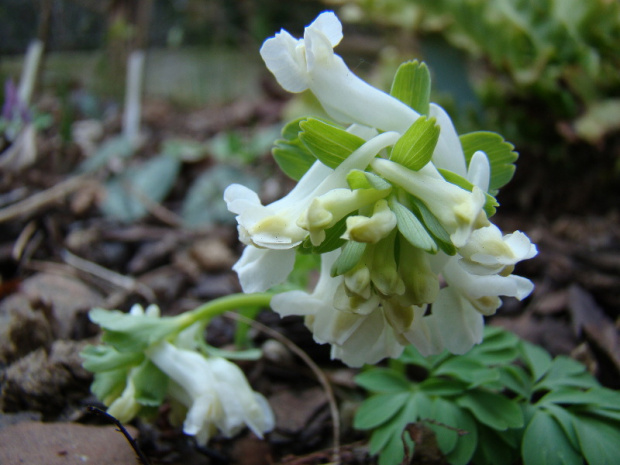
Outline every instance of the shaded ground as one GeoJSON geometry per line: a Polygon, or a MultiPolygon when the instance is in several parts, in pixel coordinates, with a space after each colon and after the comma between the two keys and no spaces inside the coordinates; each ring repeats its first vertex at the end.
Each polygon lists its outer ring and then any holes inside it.
{"type": "MultiPolygon", "coordinates": [[[[188,310],[209,299],[241,290],[231,267],[240,252],[234,225],[226,224],[191,231],[180,226],[177,210],[190,182],[202,172],[218,165],[214,157],[183,166],[177,187],[162,205],[150,205],[148,218],[128,225],[104,218],[96,206],[102,192],[100,179],[93,177],[68,184],[64,192],[49,193],[39,198],[34,195],[65,181],[83,157],[78,146],[61,143],[58,122],[39,135],[39,160],[24,172],[3,171],[0,186],[0,408],[0,463],[17,463],[15,452],[38,454],[43,448],[46,460],[23,454],[26,463],[82,463],[87,455],[90,463],[134,463],[131,450],[120,435],[110,436],[111,426],[91,427],[84,436],[84,425],[105,425],[107,421],[86,411],[86,405],[99,405],[89,392],[90,374],[81,368],[77,354],[86,343],[96,341],[97,329],[87,321],[86,312],[94,306],[127,310],[134,303],[157,302],[167,315],[188,310]]],[[[611,146],[606,157],[591,163],[576,183],[573,168],[560,172],[537,154],[523,153],[514,184],[504,190],[499,199],[504,206],[495,221],[504,231],[524,230],[538,246],[539,256],[519,266],[517,272],[534,280],[537,289],[527,301],[508,300],[493,321],[548,349],[553,354],[569,354],[586,363],[606,386],[620,389],[620,346],[616,322],[620,313],[620,225],[615,196],[608,195],[610,171],[617,146],[611,146]]],[[[242,365],[254,387],[268,397],[277,417],[277,429],[262,443],[247,432],[233,440],[214,440],[207,449],[197,449],[191,440],[166,421],[166,405],[152,422],[136,421],[132,432],[153,464],[236,463],[247,465],[270,463],[307,464],[329,462],[332,424],[324,392],[310,368],[281,343],[258,330],[252,330],[253,341],[265,349],[265,359],[242,365]]],[[[156,153],[162,140],[173,135],[202,140],[221,131],[276,123],[283,102],[272,96],[260,101],[184,113],[158,101],[145,105],[144,125],[150,138],[135,159],[146,159],[156,153]]],[[[351,416],[362,395],[351,382],[355,371],[329,361],[327,348],[315,345],[299,319],[282,319],[266,311],[257,320],[282,333],[305,351],[321,366],[334,386],[342,417],[342,463],[369,463],[363,436],[351,429],[351,416]]],[[[291,185],[277,170],[266,152],[247,168],[263,181],[265,199],[281,196],[291,185]]],[[[221,317],[210,326],[209,339],[215,345],[232,344],[235,322],[221,317]]],[[[117,116],[106,123],[106,134],[117,133],[121,122],[117,116]]],[[[47,102],[52,112],[58,102],[47,102]]]]}

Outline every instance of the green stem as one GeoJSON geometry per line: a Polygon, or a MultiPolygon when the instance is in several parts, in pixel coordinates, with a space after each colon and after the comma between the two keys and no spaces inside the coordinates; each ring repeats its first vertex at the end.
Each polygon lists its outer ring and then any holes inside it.
{"type": "Polygon", "coordinates": [[[258,307],[265,307],[269,306],[273,294],[269,293],[244,294],[240,293],[222,297],[208,302],[190,311],[180,315],[181,322],[180,331],[199,321],[207,319],[238,308],[247,307],[253,308],[258,307]]]}

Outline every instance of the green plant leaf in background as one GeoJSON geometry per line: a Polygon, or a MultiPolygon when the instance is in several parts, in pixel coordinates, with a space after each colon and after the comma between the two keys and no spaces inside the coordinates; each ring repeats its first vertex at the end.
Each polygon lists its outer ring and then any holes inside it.
{"type": "Polygon", "coordinates": [[[431,158],[439,137],[440,129],[436,124],[436,119],[422,116],[416,120],[398,140],[392,149],[389,159],[405,167],[415,171],[419,170],[427,164],[431,158]]]}
{"type": "Polygon", "coordinates": [[[181,165],[180,160],[176,157],[162,154],[145,163],[128,169],[123,173],[111,179],[105,184],[106,196],[100,206],[105,215],[128,223],[136,221],[146,216],[154,205],[163,201],[175,184],[181,165]]]}
{"type": "Polygon", "coordinates": [[[583,461],[580,455],[575,451],[563,430],[558,424],[555,419],[546,412],[539,410],[532,419],[525,430],[521,450],[524,465],[581,465],[583,461]]]}
{"type": "Polygon", "coordinates": [[[402,63],[397,70],[391,87],[390,94],[409,106],[422,115],[428,115],[429,111],[431,86],[431,79],[430,72],[425,63],[416,60],[402,63]]]}
{"type": "Polygon", "coordinates": [[[365,142],[363,139],[340,128],[317,119],[311,118],[306,119],[298,124],[303,131],[299,134],[299,138],[312,154],[324,164],[333,169],[340,165],[345,159],[365,142]]]}
{"type": "Polygon", "coordinates": [[[137,368],[133,375],[133,382],[136,390],[135,395],[136,401],[144,406],[159,407],[163,402],[167,392],[168,384],[168,376],[160,370],[157,366],[147,359],[137,368]]]}
{"type": "Polygon", "coordinates": [[[219,164],[200,175],[191,185],[183,201],[181,212],[184,226],[188,228],[201,228],[216,223],[234,223],[234,215],[228,210],[223,198],[223,192],[231,183],[239,183],[255,191],[259,190],[259,183],[256,177],[252,176],[245,170],[230,166],[219,164]]]}

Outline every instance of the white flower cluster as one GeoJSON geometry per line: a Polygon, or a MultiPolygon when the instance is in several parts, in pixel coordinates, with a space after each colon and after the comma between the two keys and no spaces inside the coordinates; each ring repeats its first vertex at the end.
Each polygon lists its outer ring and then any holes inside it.
{"type": "MultiPolygon", "coordinates": [[[[109,407],[107,412],[122,422],[128,422],[139,413],[145,401],[138,391],[153,389],[148,384],[163,384],[172,409],[172,419],[183,423],[183,430],[187,435],[195,436],[198,443],[204,446],[217,431],[225,437],[232,437],[247,426],[259,438],[273,429],[275,422],[274,414],[266,399],[260,394],[252,390],[244,374],[238,366],[222,357],[214,356],[207,357],[199,353],[195,348],[196,331],[203,327],[199,324],[191,326],[179,334],[173,342],[162,339],[144,350],[145,361],[153,364],[164,376],[163,380],[156,378],[152,368],[144,362],[127,370],[125,379],[121,380],[122,390],[113,389],[111,396],[106,396],[103,400],[109,407]],[[138,383],[148,385],[139,387],[138,383]],[[148,369],[149,378],[145,378],[148,369]]],[[[144,311],[140,305],[133,305],[129,317],[142,317],[146,319],[159,319],[160,311],[156,305],[151,305],[144,311]]],[[[95,374],[100,377],[100,384],[110,384],[105,376],[119,369],[116,365],[114,370],[95,374]]],[[[122,313],[119,318],[126,317],[122,313]]],[[[154,386],[157,390],[162,386],[154,386]]]]}
{"type": "Polygon", "coordinates": [[[489,220],[484,208],[490,191],[491,165],[488,156],[481,150],[466,158],[458,135],[446,111],[433,103],[424,117],[406,104],[358,79],[332,49],[342,40],[342,27],[334,12],[324,12],[305,29],[304,39],[295,39],[284,30],[267,40],[261,48],[261,57],[282,87],[291,92],[311,91],[335,122],[351,125],[347,131],[360,136],[365,141],[334,169],[317,160],[287,196],[267,206],[262,205],[257,194],[242,185],[230,185],[224,194],[229,210],[237,215],[239,238],[247,246],[234,268],[245,292],[261,292],[285,281],[293,268],[297,249],[302,246],[320,247],[326,240],[326,231],[345,220],[344,246],[323,253],[320,278],[313,292],[291,291],[275,295],[271,306],[281,315],[303,315],[316,341],[332,345],[332,355],[353,367],[400,355],[405,346],[412,343],[423,354],[433,354],[447,349],[454,353],[463,353],[482,340],[483,316],[493,314],[501,304],[500,295],[524,299],[534,287],[528,279],[511,274],[516,262],[536,256],[536,248],[521,231],[504,236],[489,220]],[[420,117],[434,118],[440,131],[429,162],[413,170],[388,155],[420,117]],[[353,188],[349,179],[353,171],[361,171],[369,182],[368,188],[353,188]],[[440,251],[427,229],[444,231],[443,243],[449,245],[440,251]],[[448,180],[444,172],[450,172],[469,185],[469,189],[448,180]],[[355,260],[339,272],[336,268],[351,255],[356,250],[355,260]]]}

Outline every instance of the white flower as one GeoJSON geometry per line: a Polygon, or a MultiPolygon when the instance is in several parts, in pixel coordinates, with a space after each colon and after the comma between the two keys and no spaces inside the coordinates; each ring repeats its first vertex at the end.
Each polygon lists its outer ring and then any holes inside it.
{"type": "MultiPolygon", "coordinates": [[[[238,228],[240,240],[247,245],[241,258],[233,268],[238,274],[243,292],[260,292],[283,282],[291,272],[294,264],[295,253],[294,249],[310,234],[314,243],[319,244],[324,236],[323,230],[330,225],[332,221],[317,222],[312,214],[308,216],[309,211],[314,211],[322,205],[320,198],[330,198],[330,208],[340,207],[347,203],[348,198],[341,194],[348,191],[346,177],[352,169],[365,169],[378,152],[394,143],[400,135],[394,132],[386,132],[372,138],[356,150],[334,170],[317,161],[312,166],[288,195],[266,206],[262,205],[256,193],[245,187],[237,184],[230,185],[223,194],[230,211],[237,214],[238,228]],[[335,194],[330,193],[337,189],[343,189],[335,194]]],[[[366,193],[354,194],[355,197],[361,196],[366,204],[375,201],[379,197],[366,193]]],[[[357,201],[349,204],[347,208],[356,209],[361,204],[357,201]]]]}
{"type": "Polygon", "coordinates": [[[388,160],[376,158],[371,163],[372,169],[387,180],[399,186],[422,201],[438,219],[449,234],[453,244],[457,247],[465,245],[472,231],[476,228],[489,223],[482,208],[485,203],[485,194],[478,186],[474,186],[472,192],[467,191],[445,180],[430,163],[418,171],[410,170],[397,163],[388,160]]]}
{"type": "Polygon", "coordinates": [[[263,434],[272,430],[274,426],[274,415],[266,399],[260,394],[253,391],[243,373],[237,365],[220,357],[212,357],[206,358],[195,352],[178,348],[167,342],[162,342],[148,349],[146,353],[152,362],[171,379],[169,391],[172,397],[187,407],[188,411],[182,428],[186,434],[195,436],[198,443],[204,445],[218,429],[225,437],[231,437],[247,426],[261,439],[263,434]]]}
{"type": "Polygon", "coordinates": [[[322,12],[314,22],[305,28],[303,39],[296,39],[283,29],[273,37],[265,41],[260,50],[261,55],[267,67],[282,87],[289,92],[301,92],[308,89],[316,96],[324,108],[335,120],[345,123],[355,122],[382,130],[403,132],[420,116],[414,110],[396,99],[366,83],[358,77],[347,67],[342,58],[334,53],[333,49],[342,39],[342,25],[333,12],[322,12]]]}
{"type": "Polygon", "coordinates": [[[413,308],[406,310],[404,318],[398,314],[396,307],[381,301],[379,296],[374,294],[366,299],[358,295],[348,299],[344,293],[344,276],[330,277],[330,270],[341,251],[334,251],[322,255],[320,278],[313,292],[291,291],[274,296],[271,303],[272,308],[282,316],[301,315],[306,317],[305,321],[316,342],[332,344],[332,358],[338,358],[350,366],[360,366],[366,363],[375,363],[386,357],[398,357],[404,348],[399,333],[409,328],[406,322],[402,328],[403,321],[411,322],[413,308]]]}

